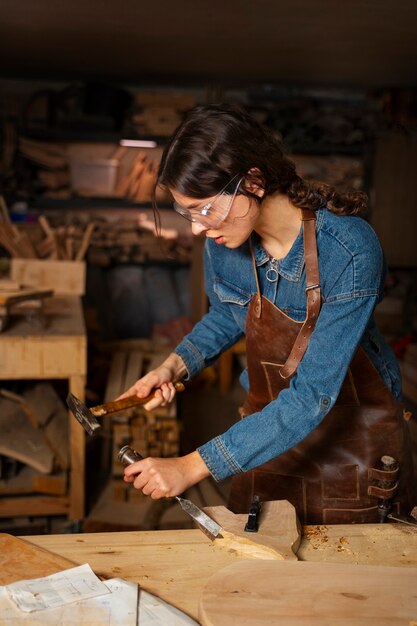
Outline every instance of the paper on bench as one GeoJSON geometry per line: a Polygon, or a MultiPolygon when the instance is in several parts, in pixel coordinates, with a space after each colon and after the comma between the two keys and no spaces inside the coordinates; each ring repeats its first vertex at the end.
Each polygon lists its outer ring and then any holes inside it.
{"type": "Polygon", "coordinates": [[[62,606],[74,602],[110,593],[109,589],[99,579],[87,563],[46,577],[28,580],[22,580],[5,586],[9,596],[21,611],[29,612],[62,606]]]}
{"type": "Polygon", "coordinates": [[[10,626],[23,626],[27,624],[31,626],[57,626],[57,624],[65,624],[65,626],[108,626],[137,626],[138,604],[138,587],[136,583],[131,583],[121,579],[112,579],[104,582],[107,594],[61,606],[30,613],[22,613],[10,599],[5,587],[0,587],[0,624],[10,626]]]}

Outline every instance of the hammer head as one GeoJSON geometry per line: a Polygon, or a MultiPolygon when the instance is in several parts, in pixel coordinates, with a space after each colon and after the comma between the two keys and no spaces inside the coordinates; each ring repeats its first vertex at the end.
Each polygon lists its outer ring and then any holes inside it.
{"type": "Polygon", "coordinates": [[[94,435],[95,432],[101,427],[95,416],[93,414],[84,403],[83,403],[78,399],[71,393],[69,393],[66,400],[68,407],[78,421],[89,435],[94,435]]]}

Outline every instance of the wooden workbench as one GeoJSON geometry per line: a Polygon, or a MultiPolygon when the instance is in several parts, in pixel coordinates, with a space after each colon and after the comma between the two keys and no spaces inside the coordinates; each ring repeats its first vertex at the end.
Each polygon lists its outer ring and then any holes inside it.
{"type": "MultiPolygon", "coordinates": [[[[31,543],[56,553],[78,564],[88,562],[95,572],[106,577],[119,577],[136,582],[144,589],[158,596],[197,619],[199,597],[210,576],[222,568],[244,558],[216,546],[216,541],[212,542],[199,530],[171,530],[167,531],[149,531],[68,535],[33,536],[23,538],[31,543]]],[[[372,565],[417,566],[417,528],[395,523],[382,525],[370,524],[360,525],[304,526],[301,545],[298,551],[298,559],[308,561],[323,561],[372,565]]]]}
{"type": "MultiPolygon", "coordinates": [[[[0,333],[0,380],[45,379],[67,379],[69,390],[80,399],[84,399],[87,361],[87,342],[81,300],[79,296],[57,295],[44,301],[45,328],[22,316],[14,320],[4,332],[0,333]]],[[[70,474],[69,495],[61,497],[36,496],[5,498],[0,498],[0,517],[52,515],[66,514],[72,519],[82,519],[84,515],[85,443],[84,430],[73,417],[69,418],[70,474]]]]}

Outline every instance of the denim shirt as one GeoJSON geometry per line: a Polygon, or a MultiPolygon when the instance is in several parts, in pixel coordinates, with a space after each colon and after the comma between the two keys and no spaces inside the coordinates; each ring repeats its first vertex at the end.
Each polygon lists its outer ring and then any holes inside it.
{"type": "MultiPolygon", "coordinates": [[[[214,478],[221,480],[231,475],[251,469],[278,456],[301,441],[315,428],[334,405],[350,363],[358,346],[362,346],[393,395],[399,399],[401,392],[401,377],[395,357],[373,321],[373,310],[382,297],[385,272],[384,257],[376,234],[364,219],[354,216],[337,216],[324,208],[317,211],[316,225],[318,257],[323,304],[306,352],[288,388],[284,390],[261,411],[252,414],[235,424],[228,430],[197,449],[214,478]]],[[[220,354],[229,348],[244,334],[248,306],[257,289],[253,265],[248,241],[236,249],[229,249],[208,239],[205,248],[205,281],[210,310],[174,350],[185,362],[189,379],[215,361],[220,354]]],[[[262,294],[291,318],[301,323],[306,317],[306,284],[303,237],[301,228],[299,235],[285,258],[271,262],[255,232],[252,236],[256,266],[262,294]]],[[[246,369],[239,378],[244,387],[249,388],[246,369]]]]}

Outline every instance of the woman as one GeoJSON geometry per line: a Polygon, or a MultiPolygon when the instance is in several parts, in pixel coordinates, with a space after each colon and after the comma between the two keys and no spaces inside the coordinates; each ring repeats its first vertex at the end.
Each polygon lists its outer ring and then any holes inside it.
{"type": "Polygon", "coordinates": [[[246,333],[248,367],[240,378],[248,393],[239,422],[189,455],[168,459],[147,458],[126,468],[124,479],[154,498],[176,496],[210,474],[218,481],[233,475],[230,507],[236,512],[247,512],[252,498],[291,500],[303,523],[335,523],[379,521],[378,513],[392,505],[397,512],[411,505],[411,463],[399,400],[401,389],[400,374],[393,355],[372,321],[373,310],[383,294],[384,259],[375,232],[358,214],[366,208],[364,193],[340,194],[325,185],[311,185],[300,178],[276,137],[239,108],[213,105],[195,108],[180,126],[165,149],[159,170],[158,183],[172,194],[176,211],[191,221],[194,235],[205,233],[205,282],[211,308],[160,367],[144,376],[124,394],[143,397],[156,388],[156,398],[147,404],[148,409],[171,402],[175,393],[173,381],[193,377],[246,333]]]}

